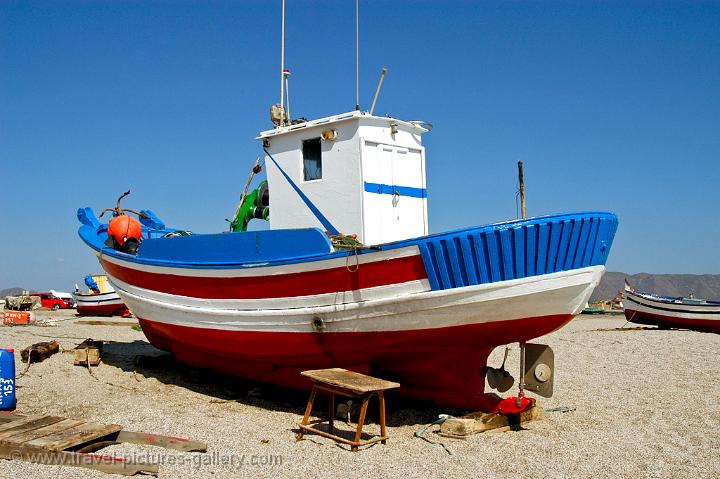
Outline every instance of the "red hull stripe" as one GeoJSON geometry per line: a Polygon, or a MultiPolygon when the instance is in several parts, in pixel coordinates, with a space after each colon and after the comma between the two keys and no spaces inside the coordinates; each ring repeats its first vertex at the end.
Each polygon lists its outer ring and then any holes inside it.
{"type": "Polygon", "coordinates": [[[126,283],[142,288],[165,293],[184,296],[211,299],[255,299],[306,296],[354,290],[409,282],[427,278],[421,255],[410,256],[361,264],[357,270],[352,273],[346,266],[335,268],[287,274],[245,277],[211,277],[183,276],[160,273],[153,273],[129,268],[101,259],[101,264],[108,274],[126,283]]]}
{"type": "Polygon", "coordinates": [[[112,304],[108,305],[86,306],[77,306],[77,312],[79,315],[98,316],[103,316],[122,315],[127,313],[128,311],[127,307],[123,304],[112,304]]]}

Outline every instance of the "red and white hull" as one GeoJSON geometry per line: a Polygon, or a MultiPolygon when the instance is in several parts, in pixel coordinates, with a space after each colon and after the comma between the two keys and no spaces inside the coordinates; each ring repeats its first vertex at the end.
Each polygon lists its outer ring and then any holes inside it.
{"type": "Polygon", "coordinates": [[[656,299],[648,295],[640,294],[627,290],[624,305],[624,312],[627,319],[631,322],[667,328],[682,328],[708,332],[720,333],[720,304],[710,304],[696,305],[679,302],[672,302],[665,300],[656,299]]]}
{"type": "Polygon", "coordinates": [[[105,292],[107,293],[93,294],[72,294],[76,303],[77,313],[84,316],[102,316],[125,315],[129,314],[128,308],[115,291],[105,292]]]}
{"type": "Polygon", "coordinates": [[[172,352],[181,362],[259,380],[297,387],[306,387],[298,372],[305,369],[339,366],[378,373],[400,380],[405,394],[451,406],[488,410],[494,408],[497,399],[483,394],[486,358],[495,346],[532,339],[560,328],[580,312],[606,269],[602,265],[493,283],[431,291],[417,246],[410,247],[361,255],[357,258],[337,258],[278,266],[235,269],[183,269],[131,263],[102,255],[99,259],[119,295],[138,318],[149,341],[158,348],[172,352]]]}

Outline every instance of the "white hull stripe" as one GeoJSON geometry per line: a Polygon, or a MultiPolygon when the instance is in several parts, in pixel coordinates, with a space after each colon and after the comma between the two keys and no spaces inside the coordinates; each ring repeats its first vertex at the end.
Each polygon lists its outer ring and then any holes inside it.
{"type": "Polygon", "coordinates": [[[604,266],[594,266],[575,270],[447,290],[424,292],[339,305],[268,310],[244,310],[219,309],[213,304],[206,301],[204,305],[189,306],[161,300],[142,296],[140,291],[125,291],[116,283],[117,292],[138,318],[169,324],[214,329],[242,331],[291,332],[353,332],[398,331],[440,328],[552,315],[574,315],[580,312],[605,270],[604,266]]]}
{"type": "Polygon", "coordinates": [[[336,305],[401,296],[430,290],[429,281],[426,279],[357,290],[314,295],[279,298],[245,299],[207,299],[176,295],[141,288],[122,281],[112,276],[108,275],[109,280],[117,290],[121,290],[139,297],[188,307],[236,310],[283,310],[304,307],[314,307],[336,305]]]}

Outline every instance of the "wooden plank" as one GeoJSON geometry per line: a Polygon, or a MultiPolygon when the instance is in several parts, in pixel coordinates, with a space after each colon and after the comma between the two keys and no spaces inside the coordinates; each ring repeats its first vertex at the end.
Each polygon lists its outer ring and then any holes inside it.
{"type": "Polygon", "coordinates": [[[308,377],[312,380],[323,384],[327,384],[340,387],[351,391],[357,394],[362,394],[370,392],[391,389],[400,387],[399,383],[388,381],[339,368],[330,368],[332,369],[310,370],[301,372],[302,375],[308,377]]]}
{"type": "Polygon", "coordinates": [[[10,419],[8,421],[4,421],[0,426],[0,431],[3,431],[14,426],[14,425],[18,425],[22,423],[26,423],[43,417],[45,417],[40,415],[34,416],[9,415],[8,415],[10,419]]]}
{"type": "Polygon", "coordinates": [[[0,432],[0,441],[4,441],[6,437],[12,436],[18,433],[28,431],[46,426],[63,420],[65,418],[53,416],[42,416],[40,417],[34,416],[27,419],[12,423],[5,424],[6,429],[0,432]]]}
{"type": "MultiPolygon", "coordinates": [[[[51,434],[48,434],[44,436],[39,436],[28,441],[27,441],[29,445],[40,447],[50,450],[48,445],[68,440],[72,438],[74,443],[74,439],[79,438],[84,432],[81,428],[88,425],[87,423],[75,424],[79,428],[71,427],[55,431],[51,434]]],[[[89,426],[94,428],[97,426],[91,423],[89,426]]],[[[57,450],[68,449],[66,448],[57,449],[57,450]]],[[[84,440],[79,443],[85,442],[84,440]]]]}
{"type": "Polygon", "coordinates": [[[18,434],[3,439],[4,442],[18,444],[31,441],[40,438],[68,430],[83,423],[83,421],[68,419],[64,419],[64,420],[39,428],[27,431],[18,432],[18,434]]]}
{"type": "Polygon", "coordinates": [[[186,452],[207,452],[207,444],[197,441],[181,438],[144,433],[127,431],[124,430],[119,432],[115,440],[119,443],[126,443],[156,446],[186,452]]]}
{"type": "Polygon", "coordinates": [[[28,442],[30,445],[43,447],[49,450],[58,451],[66,449],[75,446],[116,433],[122,430],[122,426],[114,424],[108,425],[104,425],[92,423],[86,423],[77,427],[65,434],[59,434],[55,437],[47,436],[28,442]]]}
{"type": "Polygon", "coordinates": [[[0,458],[6,459],[19,460],[41,464],[69,466],[91,469],[111,474],[117,474],[129,476],[142,473],[157,475],[159,471],[158,464],[141,464],[115,457],[92,454],[77,453],[65,451],[44,451],[40,449],[23,445],[19,447],[15,445],[0,444],[0,458]]]}
{"type": "Polygon", "coordinates": [[[0,425],[10,422],[16,421],[20,419],[26,417],[18,414],[4,412],[0,412],[0,425]]]}

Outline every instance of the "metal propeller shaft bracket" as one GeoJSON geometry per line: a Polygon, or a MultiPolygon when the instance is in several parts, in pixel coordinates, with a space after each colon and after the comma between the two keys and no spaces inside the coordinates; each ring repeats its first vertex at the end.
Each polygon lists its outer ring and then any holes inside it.
{"type": "Polygon", "coordinates": [[[524,348],[524,362],[521,389],[526,390],[543,397],[551,397],[553,393],[554,377],[554,352],[549,346],[541,344],[526,343],[521,346],[524,348]]]}

